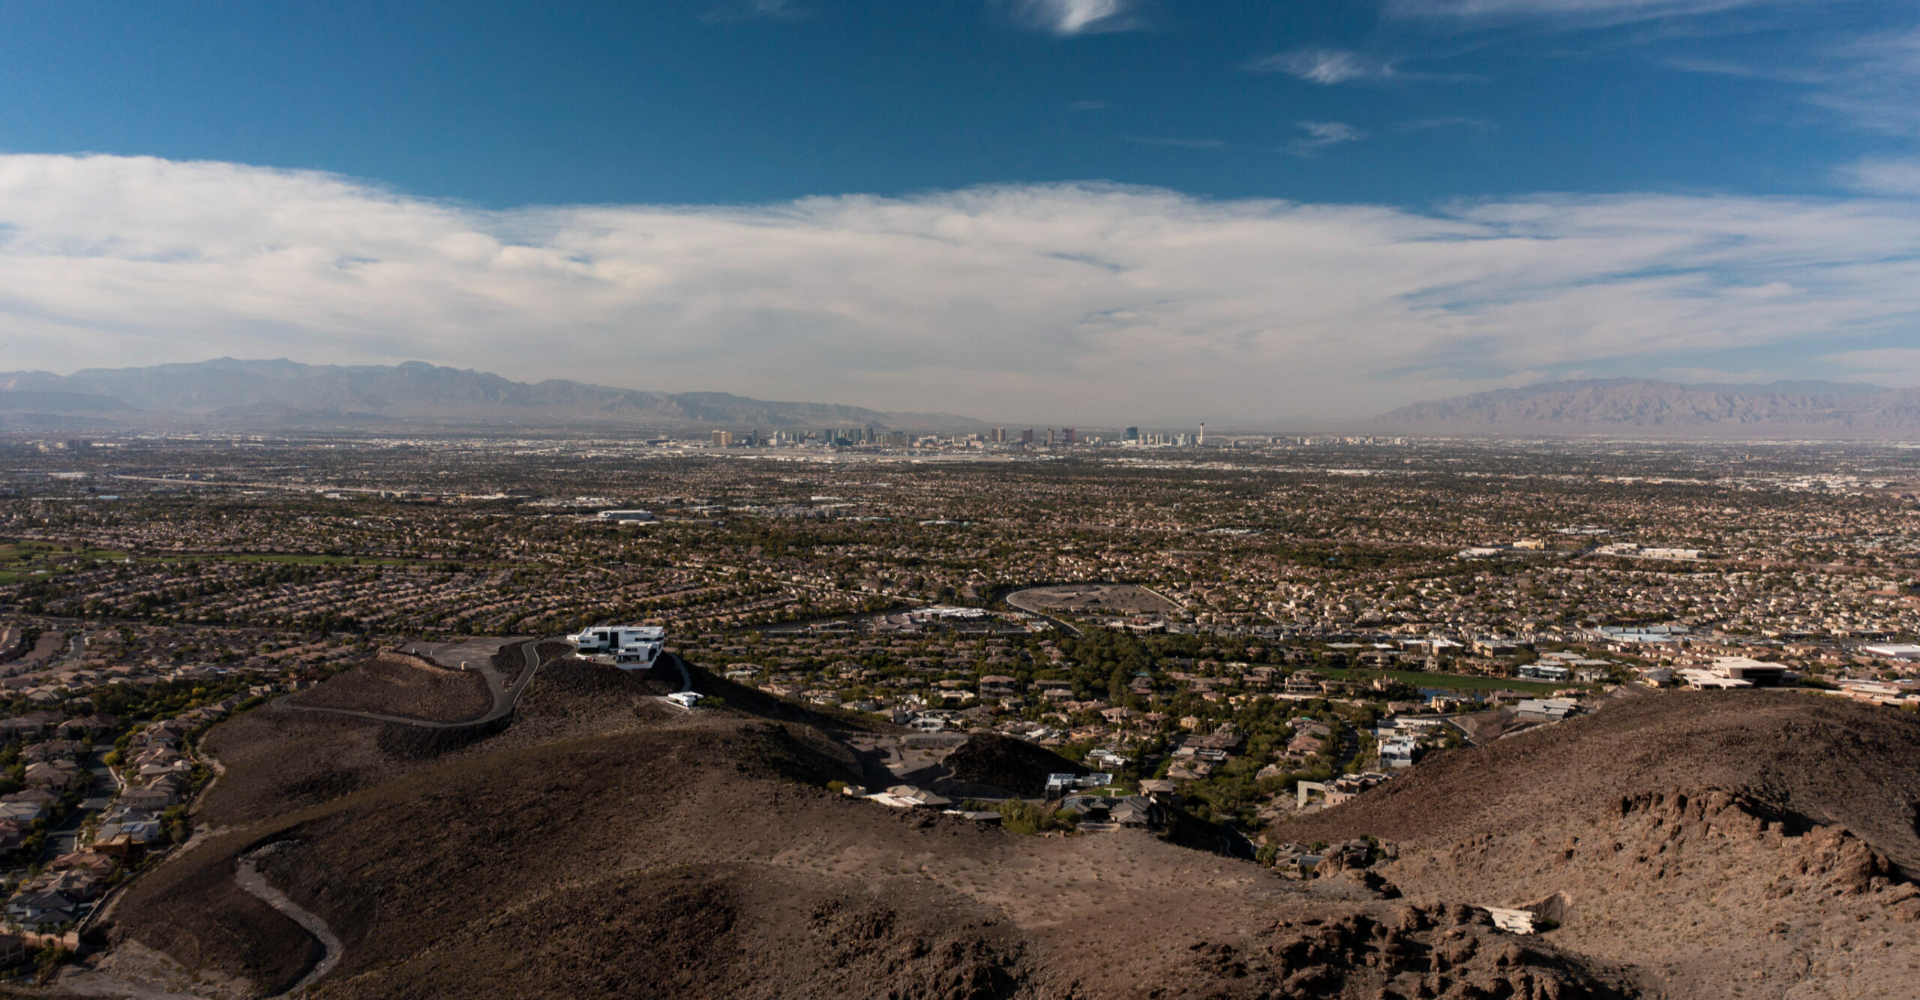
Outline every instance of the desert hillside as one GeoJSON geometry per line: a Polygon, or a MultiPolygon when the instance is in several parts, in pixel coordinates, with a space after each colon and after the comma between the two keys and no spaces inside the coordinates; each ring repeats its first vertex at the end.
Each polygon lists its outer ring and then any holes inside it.
{"type": "Polygon", "coordinates": [[[1920,930],[1920,888],[1909,882],[1920,863],[1915,823],[1920,799],[1920,717],[1807,694],[1748,692],[1624,696],[1594,715],[1509,736],[1484,747],[1442,752],[1421,763],[1412,774],[1340,807],[1295,820],[1274,835],[1301,843],[1372,836],[1396,845],[1399,857],[1375,869],[1411,899],[1463,899],[1479,905],[1537,906],[1562,924],[1545,937],[1571,950],[1606,961],[1632,962],[1674,996],[1781,997],[1908,995],[1920,930]]]}
{"type": "Polygon", "coordinates": [[[607,669],[568,661],[542,669],[509,727],[471,740],[397,738],[398,725],[265,710],[217,727],[208,745],[228,770],[199,810],[211,832],[132,888],[106,930],[118,947],[104,968],[70,976],[69,988],[103,989],[135,977],[173,978],[202,996],[264,995],[287,989],[324,961],[320,995],[342,998],[569,996],[782,997],[1608,997],[1636,995],[1631,972],[1562,953],[1551,939],[1508,937],[1457,901],[1398,902],[1352,878],[1298,883],[1252,863],[1184,848],[1139,831],[1060,837],[1025,836],[960,818],[848,799],[825,788],[857,774],[847,722],[772,702],[700,673],[699,686],[730,703],[689,714],[661,705],[655,684],[607,669]],[[235,883],[249,868],[327,925],[338,947],[333,950],[235,883]]]}

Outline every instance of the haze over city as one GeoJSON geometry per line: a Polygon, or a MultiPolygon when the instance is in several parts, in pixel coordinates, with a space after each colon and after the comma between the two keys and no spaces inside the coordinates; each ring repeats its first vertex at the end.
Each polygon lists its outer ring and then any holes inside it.
{"type": "Polygon", "coordinates": [[[1556,379],[1623,376],[1717,383],[1813,378],[1917,384],[1920,22],[1904,4],[1723,2],[1159,4],[1106,0],[902,4],[720,0],[575,8],[343,5],[274,12],[220,4],[138,9],[99,4],[15,5],[3,14],[0,294],[8,368],[56,371],[236,357],[363,365],[418,360],[510,376],[1055,421],[1289,421],[1366,416],[1419,400],[1556,379]]]}

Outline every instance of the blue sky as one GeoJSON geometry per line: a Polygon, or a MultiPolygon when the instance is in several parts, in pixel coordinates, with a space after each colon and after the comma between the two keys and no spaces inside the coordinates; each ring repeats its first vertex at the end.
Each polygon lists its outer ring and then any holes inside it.
{"type": "Polygon", "coordinates": [[[451,3],[109,4],[62,1],[0,7],[0,145],[12,152],[107,152],[315,169],[380,180],[406,192],[499,205],[589,202],[742,202],[842,193],[900,193],[987,183],[1108,180],[1200,194],[1416,204],[1446,197],[1540,191],[1703,190],[1778,193],[1833,192],[1834,166],[1876,151],[1910,151],[1913,125],[1891,133],[1816,102],[1845,90],[1849,47],[1915,29],[1914,7],[1891,3],[1664,3],[1496,2],[1482,15],[1442,13],[1469,3],[1203,2],[1125,5],[1082,0],[1083,16],[1114,10],[1071,29],[1074,6],[953,0],[701,0],[541,5],[451,3]]]}
{"type": "Polygon", "coordinates": [[[1920,7],[1911,4],[1745,0],[1387,0],[1383,3],[1099,0],[660,0],[599,4],[101,4],[64,0],[0,4],[0,347],[27,368],[284,354],[314,361],[437,360],[534,377],[574,375],[613,347],[654,361],[595,369],[594,380],[1049,418],[1137,420],[1205,415],[1250,421],[1358,414],[1435,394],[1588,374],[1737,379],[1814,375],[1920,385],[1912,220],[1920,182],[1920,7]],[[588,269],[506,297],[498,268],[588,269]],[[955,342],[1039,362],[1048,378],[1000,360],[954,359],[955,342]],[[1081,262],[1079,271],[1027,289],[1032,260],[1081,262]],[[1166,379],[1176,389],[1143,414],[1133,399],[1166,379]],[[817,274],[821,245],[846,254],[841,270],[817,274]],[[395,241],[396,216],[421,225],[415,242],[395,241]],[[1175,347],[1185,369],[1145,357],[1175,347]]]}

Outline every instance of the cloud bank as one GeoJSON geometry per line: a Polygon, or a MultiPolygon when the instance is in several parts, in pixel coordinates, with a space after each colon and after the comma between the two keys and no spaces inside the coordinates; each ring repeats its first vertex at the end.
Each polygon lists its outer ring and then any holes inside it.
{"type": "Polygon", "coordinates": [[[904,198],[824,197],[754,207],[597,205],[488,210],[407,196],[336,176],[213,162],[0,155],[0,350],[11,368],[73,369],[235,356],[362,364],[415,358],[529,379],[561,377],[648,389],[710,389],[1017,420],[1130,421],[1197,413],[1248,420],[1368,414],[1423,397],[1558,376],[1740,363],[1740,369],[1806,375],[1810,356],[1891,360],[1873,349],[1911,343],[1920,306],[1920,202],[1897,194],[1840,201],[1687,196],[1539,197],[1465,203],[1426,213],[1382,206],[1200,200],[1162,190],[1094,185],[1000,186],[904,198]]]}

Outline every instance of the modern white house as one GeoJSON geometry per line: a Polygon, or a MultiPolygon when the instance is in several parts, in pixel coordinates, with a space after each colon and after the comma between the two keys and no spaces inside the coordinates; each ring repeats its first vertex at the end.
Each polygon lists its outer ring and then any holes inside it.
{"type": "Polygon", "coordinates": [[[625,670],[649,670],[662,651],[665,633],[663,628],[644,626],[596,626],[565,637],[583,657],[611,664],[625,670]]]}

